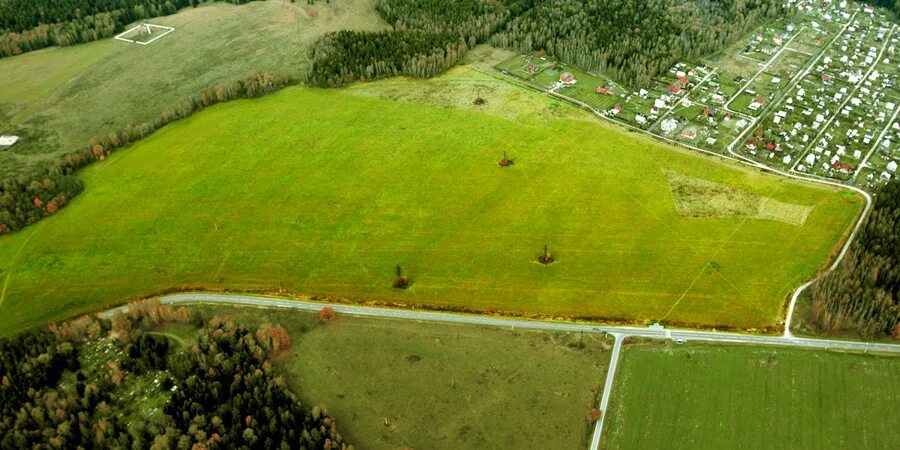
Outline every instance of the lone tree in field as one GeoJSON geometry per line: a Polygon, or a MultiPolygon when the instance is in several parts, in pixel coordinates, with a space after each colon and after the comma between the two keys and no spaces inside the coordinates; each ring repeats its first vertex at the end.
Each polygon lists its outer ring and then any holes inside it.
{"type": "Polygon", "coordinates": [[[336,316],[335,310],[331,307],[325,305],[320,311],[319,317],[322,322],[328,323],[334,320],[336,316]]]}
{"type": "Polygon", "coordinates": [[[393,284],[393,287],[397,289],[405,289],[409,287],[410,281],[407,277],[403,275],[402,268],[398,263],[395,270],[396,272],[396,279],[393,284]]]}
{"type": "Polygon", "coordinates": [[[546,245],[545,244],[543,254],[538,257],[538,262],[546,265],[551,263],[555,261],[553,257],[549,252],[548,246],[546,245]]]}
{"type": "Polygon", "coordinates": [[[503,152],[503,157],[498,163],[498,165],[502,167],[506,167],[510,166],[514,164],[513,160],[509,159],[506,151],[503,152]]]}

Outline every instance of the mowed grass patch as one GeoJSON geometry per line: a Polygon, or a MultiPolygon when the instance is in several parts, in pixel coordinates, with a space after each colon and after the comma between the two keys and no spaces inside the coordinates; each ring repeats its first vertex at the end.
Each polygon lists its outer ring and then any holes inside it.
{"type": "MultiPolygon", "coordinates": [[[[0,96],[0,103],[25,103],[45,97],[57,88],[82,74],[86,70],[115,51],[120,43],[108,39],[87,44],[64,48],[54,47],[27,53],[19,56],[0,59],[0,96]]],[[[10,105],[3,105],[4,110],[10,105]]]]}
{"type": "Polygon", "coordinates": [[[684,175],[676,172],[668,171],[666,177],[669,184],[676,209],[683,217],[708,218],[741,217],[772,220],[799,226],[803,224],[811,211],[811,206],[791,204],[730,187],[726,185],[684,175]]]}
{"type": "Polygon", "coordinates": [[[656,341],[624,347],[604,428],[604,448],[627,449],[664,448],[676,449],[731,448],[737,443],[748,449],[892,448],[900,437],[900,424],[894,411],[900,399],[900,358],[799,349],[705,344],[691,342],[681,345],[656,341]]]}
{"type": "Polygon", "coordinates": [[[531,448],[536,445],[561,449],[584,449],[593,426],[587,419],[588,412],[596,406],[610,358],[611,340],[599,335],[511,330],[477,326],[363,318],[341,315],[332,323],[321,324],[314,313],[284,310],[193,305],[207,316],[231,317],[237,322],[257,325],[280,324],[293,336],[293,350],[275,366],[307,405],[326,405],[337,421],[342,434],[358,449],[400,448],[457,449],[506,448],[531,448]]]}
{"type": "MultiPolygon", "coordinates": [[[[440,76],[424,80],[414,80],[404,77],[400,77],[368,83],[357,83],[347,88],[344,92],[351,94],[454,109],[467,109],[503,118],[527,125],[546,124],[553,120],[564,119],[595,121],[594,116],[588,112],[561,100],[547,100],[546,96],[516,85],[495,72],[477,68],[477,62],[454,67],[440,76]],[[476,102],[479,98],[484,101],[476,102]]],[[[482,53],[491,49],[479,48],[482,53]]]]}
{"type": "Polygon", "coordinates": [[[87,190],[57,215],[0,240],[0,270],[4,271],[0,329],[5,333],[68,315],[183,286],[251,290],[282,288],[297,293],[430,306],[639,321],[661,319],[695,325],[766,326],[778,322],[784,297],[798,284],[825,264],[862,205],[854,195],[763,174],[699,157],[611,127],[577,120],[524,125],[482,113],[352,96],[345,93],[296,87],[265,98],[222,104],[169,126],[145,140],[81,172],[87,190]],[[813,207],[803,227],[749,218],[687,219],[676,213],[664,171],[672,170],[788,203],[813,207]],[[392,289],[397,263],[413,281],[409,290],[392,289]],[[547,244],[557,262],[545,267],[535,260],[547,244]],[[505,149],[516,161],[515,167],[501,168],[496,163],[505,149]]]}
{"type": "Polygon", "coordinates": [[[173,15],[150,19],[150,23],[174,27],[176,31],[149,45],[136,45],[111,39],[65,48],[56,48],[0,59],[0,134],[13,132],[26,138],[14,147],[0,153],[0,177],[15,176],[27,168],[42,165],[54,158],[87,146],[93,137],[102,136],[131,124],[140,124],[154,119],[164,110],[207,87],[234,81],[261,71],[282,74],[300,75],[309,65],[309,46],[324,33],[346,29],[373,30],[387,28],[368,0],[342,0],[328,3],[321,1],[309,6],[306,2],[270,1],[244,4],[212,3],[200,7],[185,9],[173,15]]]}

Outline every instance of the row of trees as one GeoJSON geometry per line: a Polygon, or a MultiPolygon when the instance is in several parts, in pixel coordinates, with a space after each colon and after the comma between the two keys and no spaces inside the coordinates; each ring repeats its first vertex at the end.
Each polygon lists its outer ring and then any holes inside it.
{"type": "Polygon", "coordinates": [[[77,170],[94,161],[105,159],[111,152],[136,141],[171,122],[185,117],[205,107],[234,99],[258,97],[297,82],[296,78],[288,76],[276,76],[266,73],[259,73],[234,82],[206,89],[197,94],[183,99],[175,105],[165,110],[154,120],[137,125],[131,125],[107,135],[95,137],[86,147],[62,157],[46,167],[18,177],[0,182],[0,234],[17,230],[42,218],[55,213],[73,197],[83,191],[83,184],[75,174],[77,170]]]}
{"type": "Polygon", "coordinates": [[[135,307],[109,321],[89,316],[48,329],[28,332],[11,339],[0,340],[0,448],[237,448],[258,448],[349,449],[333,420],[323,409],[303,407],[282,379],[273,372],[271,360],[291,348],[291,338],[281,326],[254,329],[216,318],[206,322],[198,315],[155,302],[135,307]],[[157,392],[145,392],[145,396],[167,398],[161,414],[142,415],[140,421],[124,421],[122,413],[142,406],[124,404],[119,394],[134,387],[127,380],[144,375],[160,380],[157,392]],[[191,320],[203,328],[197,344],[185,350],[171,343],[166,337],[148,332],[154,325],[191,320]],[[91,358],[79,358],[79,353],[88,346],[114,345],[115,351],[93,352],[91,358]],[[94,361],[100,355],[110,355],[110,360],[94,361]]]}
{"type": "Polygon", "coordinates": [[[867,337],[890,335],[900,339],[900,246],[900,181],[892,181],[879,191],[873,210],[861,228],[858,236],[837,269],[821,276],[811,288],[812,302],[812,321],[823,332],[851,331],[867,337]]]}
{"type": "MultiPolygon", "coordinates": [[[[181,8],[200,5],[201,0],[2,0],[0,4],[0,57],[10,56],[51,46],[64,46],[88,42],[112,36],[123,30],[126,25],[142,19],[172,14],[181,8]]],[[[239,5],[253,0],[225,0],[239,5]]]]}

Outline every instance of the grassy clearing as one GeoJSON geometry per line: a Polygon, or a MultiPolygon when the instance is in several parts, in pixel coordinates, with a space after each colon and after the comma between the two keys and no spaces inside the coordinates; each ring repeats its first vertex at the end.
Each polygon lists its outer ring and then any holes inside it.
{"type": "Polygon", "coordinates": [[[548,101],[545,97],[511,83],[489,68],[495,58],[506,58],[508,51],[483,46],[474,50],[468,57],[468,63],[451,69],[438,77],[422,80],[400,77],[369,83],[357,83],[344,90],[348,94],[386,99],[423,105],[431,105],[451,109],[467,109],[510,120],[522,125],[533,125],[546,124],[553,120],[564,119],[594,121],[593,115],[566,102],[558,100],[548,101]],[[482,104],[475,103],[478,98],[483,100],[482,104]]]}
{"type": "Polygon", "coordinates": [[[91,138],[131,124],[145,122],[186,96],[194,94],[205,87],[235,80],[259,71],[298,74],[308,66],[308,46],[323,33],[343,29],[378,29],[386,26],[367,0],[344,0],[310,5],[305,2],[271,1],[236,5],[216,3],[149,20],[156,24],[176,27],[175,32],[147,46],[131,44],[110,39],[66,48],[55,48],[0,60],[0,134],[13,132],[26,138],[8,151],[0,152],[0,177],[14,175],[29,167],[87,145],[91,138]]]}
{"type": "Polygon", "coordinates": [[[605,448],[627,449],[632,448],[732,448],[736,442],[749,449],[893,448],[900,437],[900,430],[894,410],[900,399],[900,358],[795,349],[741,346],[710,345],[690,342],[680,345],[656,342],[626,346],[622,355],[604,432],[605,448]]]}
{"type": "Polygon", "coordinates": [[[209,315],[230,316],[243,323],[283,325],[295,341],[291,353],[280,361],[279,368],[306,404],[324,404],[334,414],[342,432],[356,448],[431,448],[436,449],[529,448],[537,445],[563,449],[585,449],[592,428],[585,416],[595,405],[608,364],[611,341],[601,336],[504,330],[484,327],[360,318],[340,315],[335,322],[322,326],[313,313],[269,309],[193,306],[209,315]]]}
{"type": "Polygon", "coordinates": [[[410,304],[640,321],[663,318],[674,322],[742,327],[768,326],[779,321],[783,299],[797,283],[820,269],[859,210],[861,201],[852,195],[766,175],[700,157],[609,126],[578,121],[549,121],[526,125],[482,113],[353,96],[340,91],[291,88],[272,96],[220,105],[178,123],[82,172],[87,190],[59,214],[21,232],[0,238],[0,331],[7,333],[63,316],[182,286],[251,290],[281,288],[301,294],[333,295],[355,300],[375,299],[410,304]],[[663,171],[671,170],[787,203],[813,207],[803,227],[746,218],[684,219],[675,209],[663,171]],[[392,289],[394,265],[401,263],[414,284],[406,291],[392,289]],[[545,268],[535,261],[546,243],[559,261],[545,268]],[[496,167],[504,149],[517,161],[509,170],[496,167]]]}

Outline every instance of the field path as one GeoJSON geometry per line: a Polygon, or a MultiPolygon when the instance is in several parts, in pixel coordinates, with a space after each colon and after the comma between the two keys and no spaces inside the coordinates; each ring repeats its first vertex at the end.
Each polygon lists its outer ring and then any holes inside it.
{"type": "Polygon", "coordinates": [[[10,264],[4,276],[2,287],[0,290],[0,307],[3,304],[10,280],[23,250],[32,238],[38,231],[44,222],[40,222],[34,226],[31,232],[28,236],[22,243],[14,255],[10,262],[10,264]]]}

